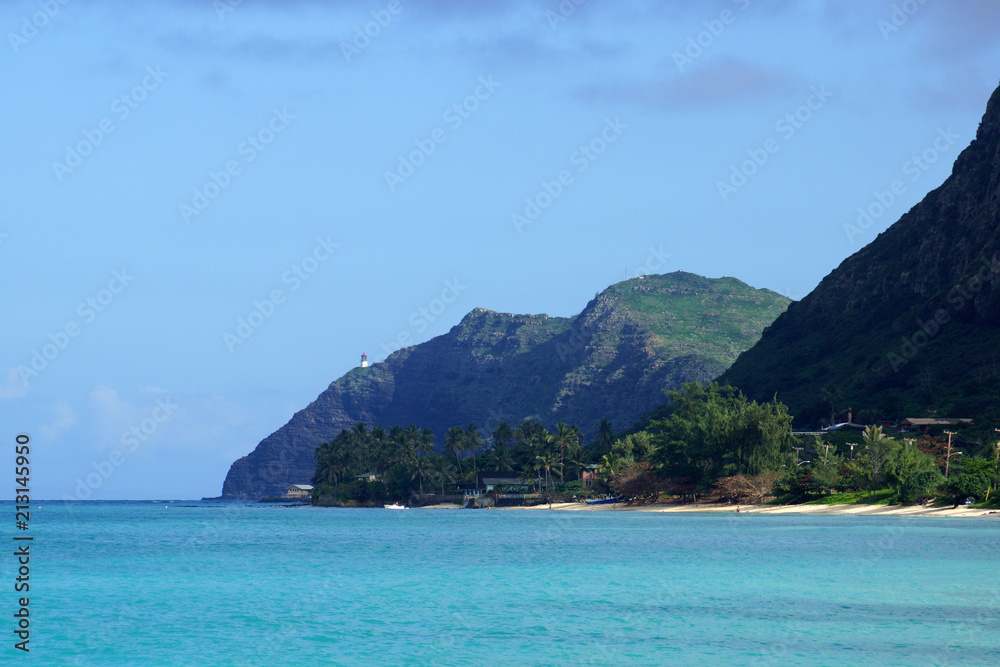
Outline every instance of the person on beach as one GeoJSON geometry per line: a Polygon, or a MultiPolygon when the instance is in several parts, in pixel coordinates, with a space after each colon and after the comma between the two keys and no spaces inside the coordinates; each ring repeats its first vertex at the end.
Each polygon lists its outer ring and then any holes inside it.
{"type": "Polygon", "coordinates": [[[737,505],[736,510],[737,513],[740,513],[741,509],[740,511],[740,507],[741,506],[737,505]]]}

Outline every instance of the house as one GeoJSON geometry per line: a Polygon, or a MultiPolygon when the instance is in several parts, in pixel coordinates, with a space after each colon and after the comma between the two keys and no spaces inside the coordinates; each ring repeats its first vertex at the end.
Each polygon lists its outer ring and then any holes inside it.
{"type": "Polygon", "coordinates": [[[960,425],[972,425],[973,419],[963,418],[940,419],[936,418],[909,418],[902,421],[902,426],[906,428],[915,428],[925,431],[933,427],[943,427],[948,426],[952,427],[960,425]]]}
{"type": "Polygon", "coordinates": [[[479,471],[477,475],[476,486],[475,492],[478,494],[489,493],[499,486],[504,486],[510,488],[525,488],[529,487],[524,482],[520,473],[511,471],[479,471]]]}
{"type": "Polygon", "coordinates": [[[295,484],[289,487],[286,492],[286,496],[289,498],[306,498],[310,497],[314,487],[310,485],[295,484]]]}
{"type": "Polygon", "coordinates": [[[588,489],[593,488],[594,481],[598,479],[598,470],[600,466],[597,464],[590,464],[581,469],[580,479],[584,487],[588,489]]]}
{"type": "Polygon", "coordinates": [[[370,472],[368,473],[364,473],[357,476],[356,479],[359,481],[375,482],[380,480],[380,476],[375,473],[370,472]]]}

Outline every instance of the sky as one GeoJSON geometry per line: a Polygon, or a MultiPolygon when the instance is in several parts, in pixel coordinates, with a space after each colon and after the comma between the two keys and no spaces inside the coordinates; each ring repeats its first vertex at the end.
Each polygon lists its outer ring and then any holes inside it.
{"type": "MultiPolygon", "coordinates": [[[[444,334],[474,308],[570,317],[607,286],[635,275],[683,270],[711,277],[727,276],[798,299],[948,177],[955,156],[972,140],[990,94],[1000,82],[1000,5],[992,0],[662,0],[549,0],[318,2],[299,0],[158,0],[141,4],[103,0],[0,0],[0,89],[4,90],[0,230],[0,297],[5,323],[0,341],[0,434],[12,468],[17,435],[29,436],[32,497],[42,499],[185,499],[219,495],[228,467],[359,362],[362,351],[378,362],[394,349],[444,334]]],[[[14,498],[10,481],[0,498],[14,498]]]]}

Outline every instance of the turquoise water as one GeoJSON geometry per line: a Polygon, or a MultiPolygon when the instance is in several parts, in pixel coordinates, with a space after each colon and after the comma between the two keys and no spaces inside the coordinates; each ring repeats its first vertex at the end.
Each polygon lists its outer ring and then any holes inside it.
{"type": "MultiPolygon", "coordinates": [[[[159,503],[44,503],[32,513],[31,658],[12,648],[13,621],[7,612],[0,656],[40,665],[538,664],[825,665],[1000,665],[1000,520],[740,515],[682,515],[616,512],[295,509],[163,502],[159,503]]],[[[15,609],[13,549],[3,549],[3,608],[15,609]]]]}

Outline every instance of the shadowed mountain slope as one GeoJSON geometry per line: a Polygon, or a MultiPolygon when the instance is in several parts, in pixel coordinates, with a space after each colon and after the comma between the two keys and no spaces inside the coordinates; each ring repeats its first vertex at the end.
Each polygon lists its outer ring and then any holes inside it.
{"type": "Polygon", "coordinates": [[[864,248],[847,259],[802,300],[791,305],[721,378],[759,401],[776,396],[787,405],[799,424],[815,424],[850,406],[857,414],[890,419],[936,413],[941,416],[996,416],[1000,390],[1000,236],[998,232],[1000,193],[1000,88],[991,97],[974,141],[958,156],[949,179],[864,248]]]}

